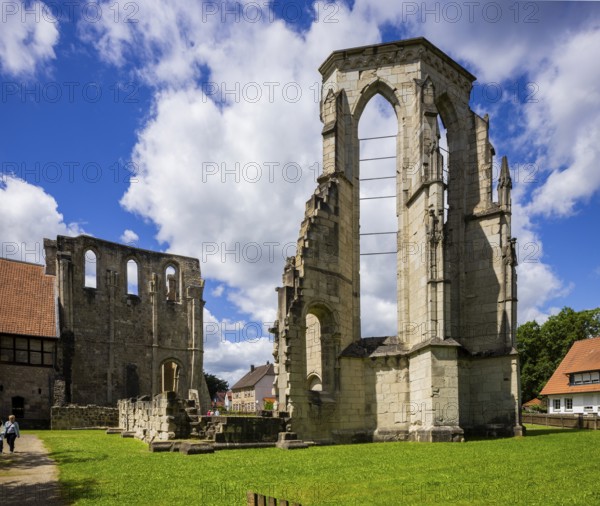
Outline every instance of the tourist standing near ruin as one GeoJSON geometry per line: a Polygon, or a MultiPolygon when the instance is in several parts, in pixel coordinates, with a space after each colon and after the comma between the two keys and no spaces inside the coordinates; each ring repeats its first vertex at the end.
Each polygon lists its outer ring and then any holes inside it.
{"type": "Polygon", "coordinates": [[[10,453],[14,452],[15,439],[20,437],[19,426],[15,419],[15,415],[10,415],[8,421],[4,425],[4,431],[7,442],[9,446],[10,453]]]}
{"type": "Polygon", "coordinates": [[[1,418],[0,419],[0,453],[4,452],[3,451],[3,447],[4,431],[4,425],[1,418]]]}

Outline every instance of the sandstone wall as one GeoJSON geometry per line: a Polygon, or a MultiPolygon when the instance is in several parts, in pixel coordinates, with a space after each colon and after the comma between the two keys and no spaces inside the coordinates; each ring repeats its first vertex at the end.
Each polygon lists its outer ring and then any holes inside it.
{"type": "Polygon", "coordinates": [[[118,426],[125,431],[135,433],[135,437],[146,441],[180,439],[189,437],[191,430],[189,414],[185,409],[195,410],[192,401],[178,399],[174,392],[166,392],[156,396],[151,400],[147,398],[118,400],[118,426]]]}
{"type": "Polygon", "coordinates": [[[67,406],[53,406],[51,409],[51,426],[52,430],[66,430],[76,428],[118,427],[118,412],[117,408],[107,407],[92,405],[83,406],[77,405],[69,405],[67,406]]]}
{"type": "Polygon", "coordinates": [[[89,236],[70,237],[58,236],[55,241],[45,239],[46,273],[55,275],[59,293],[61,346],[58,359],[65,381],[66,402],[114,406],[119,399],[158,394],[163,391],[176,390],[181,397],[187,397],[190,389],[198,390],[201,402],[209,403],[203,375],[203,282],[198,259],[144,250],[97,239],[89,236]],[[128,273],[133,261],[137,267],[128,273]],[[133,286],[137,276],[137,291],[133,286]]]}
{"type": "Polygon", "coordinates": [[[19,413],[15,413],[22,428],[28,429],[37,428],[47,429],[50,425],[50,410],[53,384],[56,373],[53,368],[5,364],[1,364],[0,386],[0,416],[4,421],[11,414],[13,397],[22,397],[24,405],[24,416],[19,413]]]}

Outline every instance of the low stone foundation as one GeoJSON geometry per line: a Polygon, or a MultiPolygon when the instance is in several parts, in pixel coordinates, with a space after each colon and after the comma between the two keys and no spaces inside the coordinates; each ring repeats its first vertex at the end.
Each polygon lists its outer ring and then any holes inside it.
{"type": "Polygon", "coordinates": [[[92,405],[83,406],[81,405],[69,405],[65,406],[53,406],[51,409],[51,430],[66,430],[76,428],[82,428],[117,427],[119,420],[117,408],[92,405]]]}
{"type": "Polygon", "coordinates": [[[258,443],[277,442],[279,433],[285,430],[285,423],[283,419],[270,417],[218,416],[201,416],[198,430],[199,436],[214,440],[217,443],[258,443]]]}
{"type": "Polygon", "coordinates": [[[167,392],[156,395],[153,400],[147,397],[118,400],[118,426],[126,432],[134,433],[136,438],[149,442],[157,440],[164,441],[175,439],[184,439],[189,437],[191,433],[191,421],[190,416],[197,415],[194,400],[179,400],[174,392],[167,392]]]}
{"type": "Polygon", "coordinates": [[[178,439],[196,439],[224,446],[236,444],[263,443],[276,443],[279,432],[285,431],[285,422],[283,418],[230,416],[199,416],[195,401],[179,399],[173,391],[157,395],[151,400],[148,396],[137,399],[126,399],[118,401],[118,426],[125,433],[133,434],[137,438],[146,442],[167,441],[178,439]]]}
{"type": "Polygon", "coordinates": [[[434,426],[436,427],[409,432],[409,441],[420,442],[464,442],[464,432],[459,426],[434,426]]]}

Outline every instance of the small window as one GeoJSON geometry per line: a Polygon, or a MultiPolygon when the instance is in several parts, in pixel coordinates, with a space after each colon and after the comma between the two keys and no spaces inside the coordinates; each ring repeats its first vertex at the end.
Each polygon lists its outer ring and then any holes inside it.
{"type": "Polygon", "coordinates": [[[553,409],[556,411],[560,411],[561,409],[561,400],[559,399],[554,399],[553,402],[553,409]]]}
{"type": "Polygon", "coordinates": [[[168,301],[177,301],[177,294],[178,290],[177,283],[177,271],[174,266],[170,265],[165,269],[166,291],[166,297],[168,301]]]}
{"type": "Polygon", "coordinates": [[[568,411],[572,411],[573,407],[573,402],[572,398],[566,398],[564,399],[565,403],[565,410],[568,411]]]}
{"type": "Polygon", "coordinates": [[[574,385],[578,385],[583,383],[582,374],[580,373],[574,373],[573,376],[572,382],[574,385]]]}
{"type": "Polygon", "coordinates": [[[0,362],[14,362],[14,352],[15,354],[14,345],[14,338],[12,337],[4,336],[0,338],[0,362]]]}
{"type": "Polygon", "coordinates": [[[85,274],[84,286],[87,288],[97,288],[97,255],[93,250],[89,249],[84,252],[84,276],[85,274]]]}
{"type": "Polygon", "coordinates": [[[52,340],[47,340],[32,338],[21,338],[4,336],[0,338],[0,362],[25,364],[39,366],[54,366],[55,342],[52,340]]]}
{"type": "Polygon", "coordinates": [[[138,285],[138,263],[132,259],[127,262],[127,294],[132,295],[139,296],[138,285]]]}
{"type": "Polygon", "coordinates": [[[12,397],[12,415],[13,413],[18,420],[24,418],[25,414],[24,407],[25,409],[25,399],[20,396],[12,397]]]}
{"type": "Polygon", "coordinates": [[[597,372],[591,372],[591,382],[594,383],[599,383],[600,381],[600,372],[596,371],[597,372]]]}

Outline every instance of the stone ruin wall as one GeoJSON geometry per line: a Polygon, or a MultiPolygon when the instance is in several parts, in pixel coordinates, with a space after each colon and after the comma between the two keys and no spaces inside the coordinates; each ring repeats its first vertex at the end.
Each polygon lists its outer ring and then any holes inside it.
{"type": "Polygon", "coordinates": [[[51,430],[67,430],[75,428],[84,428],[117,427],[119,421],[117,408],[92,405],[83,406],[79,405],[69,405],[65,406],[53,406],[51,409],[51,430]]]}
{"type": "Polygon", "coordinates": [[[135,437],[144,441],[149,442],[156,440],[163,441],[174,439],[181,439],[189,437],[191,432],[190,419],[186,410],[193,407],[194,401],[178,399],[174,392],[165,392],[156,396],[150,400],[147,396],[139,399],[124,399],[118,401],[118,427],[125,431],[134,433],[135,437]]]}
{"type": "Polygon", "coordinates": [[[200,416],[194,400],[179,399],[174,392],[166,392],[152,398],[125,399],[118,401],[118,426],[122,431],[146,442],[163,441],[178,439],[196,439],[211,443],[226,445],[261,443],[276,443],[279,433],[285,431],[285,420],[281,418],[265,417],[221,416],[200,416]]]}
{"type": "Polygon", "coordinates": [[[59,304],[60,336],[57,363],[61,376],[64,402],[69,403],[115,406],[118,399],[158,394],[163,391],[176,389],[180,397],[188,396],[188,390],[198,390],[201,404],[209,407],[210,400],[203,375],[203,281],[198,259],[146,250],[82,235],[77,237],[57,236],[56,240],[45,239],[46,273],[56,277],[59,304]],[[177,364],[177,384],[163,385],[163,368],[177,364]],[[128,264],[135,261],[132,278],[128,281],[128,264]],[[86,275],[86,264],[94,274],[86,275]]]}

